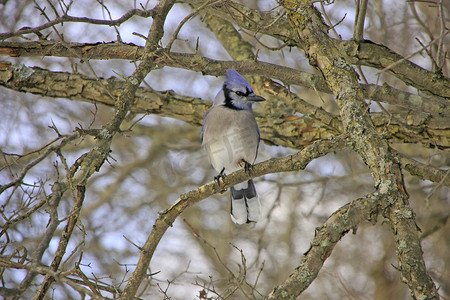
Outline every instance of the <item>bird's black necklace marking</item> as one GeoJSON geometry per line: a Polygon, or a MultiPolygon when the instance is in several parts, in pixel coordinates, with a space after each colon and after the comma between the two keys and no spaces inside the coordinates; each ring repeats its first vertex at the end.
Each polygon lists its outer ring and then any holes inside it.
{"type": "Polygon", "coordinates": [[[226,103],[222,105],[230,109],[235,110],[243,110],[245,109],[235,106],[229,99],[228,102],[226,98],[225,102],[226,103]]]}

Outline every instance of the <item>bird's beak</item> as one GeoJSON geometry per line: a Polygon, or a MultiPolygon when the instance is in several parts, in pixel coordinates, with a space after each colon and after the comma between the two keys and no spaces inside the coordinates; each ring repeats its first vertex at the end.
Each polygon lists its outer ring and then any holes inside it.
{"type": "Polygon", "coordinates": [[[265,101],[266,99],[260,96],[258,96],[253,94],[251,95],[250,95],[247,97],[248,101],[254,102],[258,102],[265,101]]]}

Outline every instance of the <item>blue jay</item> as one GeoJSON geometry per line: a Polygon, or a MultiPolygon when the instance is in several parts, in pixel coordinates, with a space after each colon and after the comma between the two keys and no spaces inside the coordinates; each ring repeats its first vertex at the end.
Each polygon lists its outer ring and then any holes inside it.
{"type": "MultiPolygon", "coordinates": [[[[256,159],[259,146],[260,136],[259,129],[252,111],[253,102],[265,101],[264,97],[256,96],[249,84],[234,68],[226,71],[226,80],[216,97],[213,106],[205,113],[201,136],[203,146],[206,150],[209,160],[213,167],[219,174],[218,179],[226,172],[234,172],[244,167],[248,171],[256,159]]],[[[231,219],[237,224],[257,222],[260,216],[260,202],[252,179],[231,187],[231,219]]]]}

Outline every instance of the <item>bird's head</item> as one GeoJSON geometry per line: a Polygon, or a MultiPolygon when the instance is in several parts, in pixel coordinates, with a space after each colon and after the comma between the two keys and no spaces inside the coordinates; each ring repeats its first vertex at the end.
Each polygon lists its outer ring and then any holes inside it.
{"type": "Polygon", "coordinates": [[[258,102],[266,100],[262,97],[255,95],[249,83],[233,68],[226,71],[226,80],[224,83],[222,91],[220,92],[218,96],[222,97],[223,102],[221,104],[234,109],[251,109],[253,102],[258,102]]]}

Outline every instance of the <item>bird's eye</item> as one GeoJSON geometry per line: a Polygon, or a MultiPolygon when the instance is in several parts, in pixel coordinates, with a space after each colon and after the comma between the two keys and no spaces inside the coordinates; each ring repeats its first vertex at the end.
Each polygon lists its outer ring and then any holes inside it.
{"type": "Polygon", "coordinates": [[[236,91],[236,93],[235,91],[236,95],[240,96],[244,96],[245,94],[244,93],[240,91],[236,91]]]}

